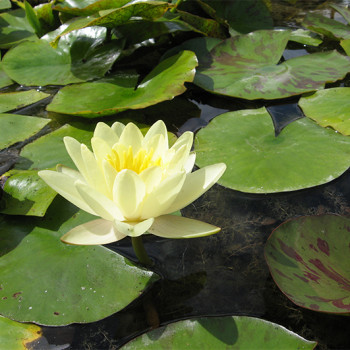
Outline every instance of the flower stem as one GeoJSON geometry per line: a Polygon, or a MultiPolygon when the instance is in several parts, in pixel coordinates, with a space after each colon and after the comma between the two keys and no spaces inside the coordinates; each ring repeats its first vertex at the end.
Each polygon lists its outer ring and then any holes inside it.
{"type": "Polygon", "coordinates": [[[142,240],[142,236],[137,236],[139,237],[131,237],[132,243],[133,248],[136,256],[141,264],[145,265],[146,266],[152,266],[153,264],[153,262],[149,257],[144,247],[142,240]]]}
{"type": "Polygon", "coordinates": [[[177,8],[182,2],[184,0],[177,0],[176,5],[175,3],[175,7],[173,7],[170,11],[171,13],[175,13],[177,8]]]}

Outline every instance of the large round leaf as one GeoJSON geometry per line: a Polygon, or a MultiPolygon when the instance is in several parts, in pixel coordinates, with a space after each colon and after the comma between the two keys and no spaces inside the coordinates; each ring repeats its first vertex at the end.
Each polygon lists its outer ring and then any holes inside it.
{"type": "Polygon", "coordinates": [[[6,132],[0,132],[0,149],[6,148],[11,145],[20,141],[23,141],[28,138],[34,135],[50,122],[50,120],[42,118],[21,115],[13,114],[0,114],[0,130],[6,130],[6,132]]]}
{"type": "Polygon", "coordinates": [[[23,91],[7,93],[0,93],[0,113],[9,111],[21,108],[28,105],[32,104],[45,98],[51,95],[35,90],[26,90],[28,91],[23,91]]]}
{"type": "Polygon", "coordinates": [[[268,193],[297,190],[326,183],[341,175],[350,165],[350,139],[331,130],[322,128],[306,117],[290,123],[276,138],[272,121],[265,108],[255,110],[248,110],[226,113],[217,117],[206,127],[198,132],[195,142],[195,149],[197,153],[196,164],[201,167],[218,162],[223,162],[227,163],[227,170],[218,182],[223,185],[236,190],[253,193],[268,193]]]}
{"type": "Polygon", "coordinates": [[[0,88],[2,88],[10,85],[14,83],[8,76],[4,71],[2,67],[2,63],[0,61],[0,88]]]}
{"type": "Polygon", "coordinates": [[[253,349],[266,350],[277,350],[314,349],[316,343],[304,339],[283,327],[267,321],[255,318],[242,316],[235,316],[231,317],[221,317],[203,318],[180,321],[154,330],[139,337],[125,345],[123,349],[127,350],[150,349],[160,350],[163,349],[209,349],[222,350],[232,349],[249,350],[253,349]]]}
{"type": "Polygon", "coordinates": [[[279,99],[323,88],[326,82],[331,82],[343,78],[350,70],[350,60],[335,51],[317,53],[294,58],[278,64],[291,33],[283,30],[262,30],[245,35],[236,36],[226,40],[219,44],[210,51],[209,57],[199,58],[200,64],[203,59],[212,63],[200,65],[195,76],[194,83],[206,90],[225,95],[243,98],[250,100],[257,99],[279,99]]]}
{"type": "MultiPolygon", "coordinates": [[[[92,215],[79,211],[65,200],[61,199],[56,201],[42,221],[35,221],[35,226],[16,248],[2,257],[0,261],[0,279],[1,283],[0,294],[0,314],[14,320],[49,325],[64,325],[76,322],[82,323],[93,322],[108,316],[122,309],[139,296],[141,291],[146,288],[154,275],[135,266],[119,255],[101,246],[73,246],[62,243],[59,238],[70,229],[80,224],[95,219],[92,215]]],[[[23,223],[19,219],[12,229],[17,232],[19,226],[28,225],[27,221],[23,223]]],[[[6,229],[1,226],[0,230],[6,229]]]]}
{"type": "Polygon", "coordinates": [[[0,344],[3,349],[14,350],[23,350],[28,349],[27,345],[32,342],[40,338],[42,333],[41,328],[36,325],[19,323],[6,318],[0,316],[0,344]]]}
{"type": "Polygon", "coordinates": [[[345,135],[350,135],[350,106],[349,102],[350,96],[350,87],[341,87],[339,88],[334,88],[318,91],[312,95],[303,97],[299,100],[299,105],[306,116],[316,121],[320,125],[324,127],[330,126],[331,127],[345,135]]]}
{"type": "Polygon", "coordinates": [[[297,305],[317,311],[344,314],[350,314],[350,220],[347,218],[334,215],[315,216],[303,217],[288,221],[277,228],[270,237],[265,248],[265,256],[274,280],[285,295],[297,305]]]}
{"type": "Polygon", "coordinates": [[[115,82],[114,80],[67,86],[60,90],[51,103],[48,105],[47,110],[59,113],[83,116],[86,117],[94,117],[114,114],[127,109],[138,109],[153,105],[162,101],[171,99],[175,96],[182,94],[186,89],[183,83],[192,81],[195,73],[195,68],[197,64],[197,59],[193,52],[189,51],[184,51],[163,61],[150,72],[137,88],[121,86],[118,78],[115,82]]]}
{"type": "Polygon", "coordinates": [[[94,28],[83,29],[69,34],[55,50],[46,40],[41,40],[34,42],[25,42],[10,50],[3,58],[3,68],[10,78],[21,84],[30,86],[59,85],[64,85],[102,77],[110,68],[115,60],[119,55],[119,47],[110,45],[106,47],[100,45],[106,34],[105,28],[92,27],[94,28]]]}

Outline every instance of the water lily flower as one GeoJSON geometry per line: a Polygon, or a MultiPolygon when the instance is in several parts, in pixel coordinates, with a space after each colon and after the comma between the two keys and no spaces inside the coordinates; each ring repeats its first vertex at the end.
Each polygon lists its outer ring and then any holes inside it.
{"type": "Polygon", "coordinates": [[[147,232],[161,237],[176,238],[187,238],[204,236],[218,232],[220,228],[203,222],[170,214],[183,208],[195,200],[216,183],[227,167],[222,163],[208,166],[191,173],[195,160],[195,154],[191,152],[193,132],[186,132],[177,139],[173,146],[169,148],[167,130],[163,121],[157,121],[144,136],[136,125],[132,123],[125,125],[117,121],[110,127],[103,122],[98,122],[91,141],[92,151],[85,145],[70,137],[63,138],[66,148],[78,171],[62,165],[57,165],[57,171],[43,170],[38,173],[46,183],[61,195],[81,209],[100,218],[94,220],[73,228],[60,239],[66,243],[84,245],[106,244],[120,240],[127,236],[137,237],[147,232]]]}

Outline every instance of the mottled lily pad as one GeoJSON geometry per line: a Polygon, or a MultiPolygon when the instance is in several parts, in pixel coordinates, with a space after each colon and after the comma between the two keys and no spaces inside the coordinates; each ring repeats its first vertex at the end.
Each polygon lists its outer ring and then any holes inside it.
{"type": "Polygon", "coordinates": [[[34,135],[42,129],[46,125],[50,122],[50,119],[46,119],[42,118],[27,116],[14,114],[0,114],[0,130],[6,130],[6,132],[0,132],[0,149],[6,148],[13,144],[18,142],[23,141],[34,135]]]}
{"type": "Polygon", "coordinates": [[[316,311],[350,315],[350,250],[350,219],[335,215],[316,216],[302,217],[285,222],[272,233],[265,247],[265,254],[272,276],[281,290],[291,301],[300,306],[316,311]]]}
{"type": "Polygon", "coordinates": [[[331,82],[343,78],[350,70],[350,60],[336,51],[316,53],[294,58],[278,64],[288,41],[290,37],[290,32],[285,30],[263,30],[244,35],[240,35],[226,40],[214,47],[207,56],[201,56],[197,54],[200,63],[194,80],[195,84],[209,91],[224,95],[248,99],[279,99],[323,88],[326,82],[331,82]]]}
{"type": "MultiPolygon", "coordinates": [[[[66,325],[75,322],[79,323],[92,322],[102,319],[122,309],[139,296],[149,283],[156,279],[155,275],[151,272],[140,269],[119,255],[101,246],[73,246],[62,243],[59,238],[70,229],[78,225],[93,219],[92,215],[77,210],[77,208],[61,198],[57,198],[43,220],[33,219],[34,227],[26,222],[17,221],[12,227],[15,232],[25,224],[30,232],[15,249],[0,258],[0,279],[1,283],[0,296],[0,313],[5,316],[16,321],[29,322],[46,325],[66,325]]],[[[0,227],[0,231],[7,228],[0,227]]]]}
{"type": "Polygon", "coordinates": [[[1,207],[3,208],[0,212],[4,214],[17,215],[43,216],[57,193],[53,190],[38,176],[37,171],[30,170],[24,171],[12,170],[4,175],[8,178],[5,183],[1,200],[1,207]]]}
{"type": "Polygon", "coordinates": [[[25,324],[13,321],[4,317],[0,316],[0,343],[3,349],[16,350],[23,350],[28,349],[27,345],[32,342],[40,338],[42,332],[40,327],[36,325],[30,324],[25,324]]]}
{"type": "Polygon", "coordinates": [[[0,61],[0,88],[2,88],[10,85],[14,83],[13,82],[4,71],[2,67],[2,63],[0,61]]]}
{"type": "Polygon", "coordinates": [[[0,93],[0,113],[9,111],[21,108],[28,105],[32,104],[45,98],[51,95],[35,90],[28,90],[24,91],[5,93],[0,93]]]}
{"type": "Polygon", "coordinates": [[[65,85],[71,83],[75,83],[102,77],[110,68],[120,53],[120,48],[116,45],[112,45],[103,46],[102,43],[106,35],[106,28],[90,28],[87,30],[81,30],[70,33],[55,50],[46,40],[39,40],[35,42],[26,42],[22,43],[11,50],[4,56],[2,64],[4,70],[9,77],[20,84],[30,86],[61,85],[65,85]]]}
{"type": "Polygon", "coordinates": [[[195,150],[197,154],[196,164],[200,167],[219,162],[225,162],[228,168],[218,182],[222,185],[240,191],[254,193],[269,193],[298,190],[326,183],[336,178],[346,171],[350,165],[350,139],[330,129],[324,129],[306,117],[295,121],[286,126],[276,138],[271,118],[265,108],[255,110],[247,110],[225,113],[212,120],[208,126],[198,132],[195,141],[195,150]]]}
{"type": "Polygon", "coordinates": [[[316,121],[320,125],[324,127],[330,126],[344,135],[350,135],[350,106],[349,102],[350,98],[350,87],[342,87],[338,88],[332,88],[318,91],[310,96],[302,97],[299,101],[299,105],[306,116],[316,121]]]}
{"type": "Polygon", "coordinates": [[[126,344],[123,349],[127,350],[152,349],[158,350],[167,349],[213,349],[217,350],[238,349],[242,350],[261,349],[277,350],[314,349],[317,342],[307,341],[294,333],[279,325],[257,318],[242,316],[227,317],[217,317],[192,319],[180,321],[157,329],[138,337],[134,340],[126,344]]]}
{"type": "Polygon", "coordinates": [[[190,51],[184,51],[163,61],[154,68],[137,87],[125,87],[125,85],[120,83],[120,79],[105,81],[73,85],[62,88],[47,107],[47,111],[86,117],[96,117],[114,114],[129,109],[140,109],[166,100],[170,100],[174,97],[183,93],[186,89],[183,83],[192,81],[194,77],[197,60],[195,54],[190,51]]]}

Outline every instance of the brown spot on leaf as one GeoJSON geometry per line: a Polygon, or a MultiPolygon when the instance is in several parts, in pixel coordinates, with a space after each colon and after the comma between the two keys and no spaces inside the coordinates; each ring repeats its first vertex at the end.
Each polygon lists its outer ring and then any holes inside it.
{"type": "Polygon", "coordinates": [[[12,297],[16,299],[21,293],[22,295],[22,292],[17,292],[13,294],[12,297]]]}
{"type": "Polygon", "coordinates": [[[329,249],[329,245],[328,245],[327,241],[323,240],[320,238],[318,238],[317,241],[317,245],[320,250],[328,256],[329,256],[330,252],[329,249]]]}
{"type": "Polygon", "coordinates": [[[310,304],[310,308],[311,308],[315,310],[319,310],[320,306],[319,308],[319,305],[315,304],[310,304]]]}
{"type": "Polygon", "coordinates": [[[310,281],[304,277],[299,275],[295,273],[292,274],[297,277],[304,282],[307,283],[310,281]]]}
{"type": "Polygon", "coordinates": [[[288,256],[299,262],[303,261],[302,257],[291,247],[290,247],[283,242],[282,240],[278,239],[280,246],[283,252],[288,256]]]}
{"type": "Polygon", "coordinates": [[[59,312],[54,312],[54,315],[59,315],[59,312]]]}

